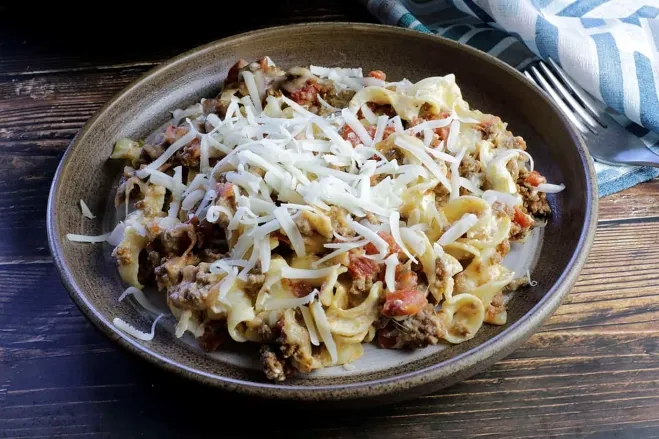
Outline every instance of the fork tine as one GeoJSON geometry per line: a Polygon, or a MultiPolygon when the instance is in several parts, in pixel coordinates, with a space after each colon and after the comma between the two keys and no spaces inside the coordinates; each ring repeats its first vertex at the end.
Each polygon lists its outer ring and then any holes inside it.
{"type": "Polygon", "coordinates": [[[583,120],[593,128],[597,128],[599,125],[597,121],[579,104],[565,88],[563,85],[549,69],[543,61],[539,61],[540,68],[545,74],[545,75],[572,108],[583,120]]]}
{"type": "Polygon", "coordinates": [[[570,78],[567,74],[552,58],[548,58],[549,63],[553,69],[560,77],[563,81],[579,99],[584,106],[592,115],[597,121],[601,125],[606,128],[607,126],[600,118],[601,113],[598,109],[598,106],[592,98],[578,85],[570,78]]]}
{"type": "Polygon", "coordinates": [[[531,82],[538,87],[540,87],[533,77],[530,75],[528,71],[523,71],[524,74],[530,81],[531,82]]]}
{"type": "Polygon", "coordinates": [[[574,114],[558,95],[551,87],[534,66],[531,66],[531,72],[535,79],[540,83],[542,87],[550,96],[563,112],[570,120],[581,132],[585,134],[590,131],[574,114]]]}

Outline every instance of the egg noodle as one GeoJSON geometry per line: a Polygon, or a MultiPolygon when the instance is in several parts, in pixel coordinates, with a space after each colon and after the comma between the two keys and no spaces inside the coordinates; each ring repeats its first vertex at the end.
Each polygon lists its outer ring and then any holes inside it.
{"type": "MultiPolygon", "coordinates": [[[[536,171],[523,139],[512,135],[500,118],[470,109],[452,75],[408,81],[387,82],[385,73],[375,70],[364,76],[361,68],[294,67],[285,72],[266,57],[250,64],[242,60],[231,68],[219,96],[174,112],[167,130],[144,141],[119,139],[110,158],[127,161],[115,203],[119,209],[125,203],[126,218],[112,233],[96,237],[69,235],[70,240],[112,243],[120,276],[130,287],[130,292],[145,308],[150,306],[141,291],[145,286],[157,286],[177,320],[176,337],[190,333],[206,351],[222,350],[228,343],[259,343],[265,375],[276,382],[298,372],[351,363],[363,354],[363,343],[374,341],[383,349],[419,348],[440,343],[457,344],[473,338],[484,323],[499,325],[507,323],[503,293],[528,284],[528,276],[518,277],[501,264],[513,241],[523,241],[534,226],[534,217],[548,217],[551,213],[545,194],[562,191],[563,185],[550,184],[536,171]]],[[[141,332],[117,317],[115,325],[135,336],[148,341],[154,334],[141,332]]]]}

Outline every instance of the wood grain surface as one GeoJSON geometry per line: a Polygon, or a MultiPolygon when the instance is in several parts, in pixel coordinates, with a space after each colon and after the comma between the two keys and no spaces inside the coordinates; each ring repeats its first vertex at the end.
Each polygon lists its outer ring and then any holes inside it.
{"type": "MultiPolygon", "coordinates": [[[[44,26],[26,28],[26,5],[0,5],[0,251],[0,437],[242,437],[265,436],[337,438],[430,437],[475,438],[586,437],[659,438],[659,229],[659,181],[647,183],[601,200],[600,221],[593,251],[573,292],[542,329],[520,349],[485,372],[442,392],[397,405],[356,412],[305,412],[297,408],[243,399],[199,386],[156,369],[115,347],[82,316],[63,288],[46,246],[45,209],[50,182],[62,153],[79,128],[110,97],[153,65],[186,49],[236,32],[282,23],[323,20],[374,21],[357,2],[323,1],[286,1],[249,20],[219,20],[214,27],[202,27],[179,38],[171,38],[162,22],[177,11],[161,11],[142,39],[134,27],[111,41],[84,38],[127,17],[111,12],[96,29],[90,24],[53,35],[56,24],[47,19],[56,7],[41,10],[44,26]],[[246,413],[254,419],[252,424],[234,421],[246,413]],[[126,41],[136,41],[128,51],[126,41]]],[[[70,24],[76,21],[67,15],[63,20],[70,24]]]]}

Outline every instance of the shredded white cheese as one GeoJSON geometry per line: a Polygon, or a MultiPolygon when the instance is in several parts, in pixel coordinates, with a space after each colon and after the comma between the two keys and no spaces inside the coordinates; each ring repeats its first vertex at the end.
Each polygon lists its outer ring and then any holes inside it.
{"type": "Polygon", "coordinates": [[[490,204],[492,204],[497,201],[499,201],[511,207],[513,207],[521,204],[522,200],[519,195],[515,195],[509,194],[502,192],[489,189],[482,193],[480,196],[490,204]]]}
{"type": "Polygon", "coordinates": [[[258,113],[262,113],[261,95],[260,97],[259,92],[254,76],[254,74],[248,71],[243,71],[242,74],[248,91],[252,102],[258,113]]]}
{"type": "Polygon", "coordinates": [[[66,236],[68,240],[73,242],[94,243],[98,243],[105,242],[110,237],[111,233],[107,233],[102,235],[94,236],[68,233],[66,236]]]}
{"type": "Polygon", "coordinates": [[[412,262],[416,263],[418,261],[416,259],[407,248],[401,236],[399,223],[400,219],[400,214],[397,210],[391,213],[389,220],[389,224],[391,232],[393,238],[396,243],[412,262]]]}
{"type": "Polygon", "coordinates": [[[450,191],[452,191],[452,187],[447,178],[437,163],[422,149],[415,145],[407,139],[401,136],[398,136],[395,141],[395,145],[411,153],[418,158],[429,171],[450,191]]]}
{"type": "Polygon", "coordinates": [[[533,287],[538,285],[538,282],[534,280],[531,279],[530,271],[531,270],[527,269],[527,279],[529,283],[530,286],[533,287]]]}
{"type": "Polygon", "coordinates": [[[268,297],[265,302],[264,307],[266,311],[272,310],[302,307],[300,306],[306,305],[312,302],[314,298],[318,293],[318,289],[316,289],[304,297],[296,298],[276,298],[268,297]]]}
{"type": "Polygon", "coordinates": [[[398,258],[397,254],[392,254],[385,259],[385,264],[386,268],[385,273],[385,282],[387,289],[391,292],[396,290],[396,282],[395,280],[396,268],[399,264],[398,258]]]}
{"type": "Polygon", "coordinates": [[[109,244],[116,247],[120,244],[124,237],[126,226],[123,222],[119,222],[115,227],[106,240],[109,244]]]}
{"type": "Polygon", "coordinates": [[[191,127],[189,131],[170,146],[165,151],[164,153],[151,163],[145,168],[137,172],[137,174],[140,178],[144,178],[149,173],[145,169],[151,169],[156,170],[164,164],[181,148],[189,143],[197,137],[198,132],[191,127]]]}
{"type": "Polygon", "coordinates": [[[562,184],[556,185],[557,184],[542,183],[537,186],[536,189],[538,192],[542,192],[551,194],[558,193],[564,190],[566,185],[562,184]]]}
{"type": "Polygon", "coordinates": [[[114,326],[137,339],[145,341],[149,341],[153,340],[155,333],[155,328],[157,323],[163,316],[163,314],[159,314],[152,324],[150,333],[146,333],[138,330],[123,320],[117,317],[113,318],[113,324],[114,326]]]}
{"type": "Polygon", "coordinates": [[[373,230],[353,220],[348,216],[346,219],[346,224],[351,228],[358,234],[365,238],[366,240],[371,242],[377,249],[379,253],[379,259],[384,259],[385,258],[389,248],[389,244],[373,230]]]}
{"type": "Polygon", "coordinates": [[[306,306],[301,306],[300,310],[302,314],[305,325],[309,333],[310,338],[310,342],[315,346],[319,346],[319,339],[316,327],[314,321],[313,317],[308,307],[306,306]]]}
{"type": "Polygon", "coordinates": [[[310,309],[315,321],[319,334],[319,335],[331,357],[332,363],[336,364],[338,360],[338,353],[325,312],[319,301],[315,301],[310,305],[310,309]]]}
{"type": "Polygon", "coordinates": [[[336,250],[327,254],[318,260],[312,263],[312,266],[315,268],[321,264],[325,262],[330,260],[339,255],[347,252],[352,249],[362,247],[368,243],[365,239],[364,241],[344,243],[334,244],[335,246],[331,244],[325,244],[325,248],[336,248],[336,250]]]}
{"type": "Polygon", "coordinates": [[[478,217],[474,214],[469,213],[464,215],[461,219],[455,222],[449,229],[444,232],[438,241],[439,244],[443,246],[449,244],[453,242],[459,238],[464,234],[470,230],[478,221],[478,217]]]}
{"type": "Polygon", "coordinates": [[[466,152],[466,146],[456,155],[456,161],[451,164],[451,177],[450,182],[451,188],[450,199],[453,200],[458,198],[460,194],[459,193],[460,182],[459,169],[460,164],[466,152]]]}
{"type": "Polygon", "coordinates": [[[97,217],[91,212],[91,211],[85,202],[81,199],[80,201],[80,205],[83,216],[89,219],[93,219],[97,217]]]}
{"type": "Polygon", "coordinates": [[[231,305],[227,302],[226,297],[229,291],[235,282],[238,276],[238,269],[232,266],[231,270],[221,282],[219,288],[218,300],[227,305],[231,305]]]}
{"type": "Polygon", "coordinates": [[[471,192],[473,194],[477,196],[482,196],[483,192],[480,188],[479,188],[471,181],[463,177],[459,177],[459,184],[460,186],[465,188],[471,192]]]}
{"type": "Polygon", "coordinates": [[[453,153],[457,153],[459,147],[458,143],[458,139],[460,128],[460,120],[454,119],[451,121],[448,138],[446,142],[446,146],[448,151],[453,153]]]}
{"type": "Polygon", "coordinates": [[[413,133],[418,133],[427,129],[432,130],[445,127],[452,123],[452,118],[449,117],[444,119],[425,121],[421,123],[410,128],[408,131],[410,131],[413,133]]]}
{"type": "Polygon", "coordinates": [[[302,257],[306,255],[304,240],[297,226],[286,208],[281,206],[273,210],[274,216],[278,221],[287,236],[291,242],[291,245],[298,256],[302,257]]]}

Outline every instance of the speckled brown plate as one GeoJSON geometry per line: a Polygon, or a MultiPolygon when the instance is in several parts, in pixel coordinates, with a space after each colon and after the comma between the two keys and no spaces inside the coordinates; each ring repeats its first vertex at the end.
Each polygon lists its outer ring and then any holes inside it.
{"type": "Polygon", "coordinates": [[[250,395],[289,400],[350,400],[354,403],[384,403],[427,393],[469,377],[510,353],[527,339],[560,304],[577,278],[592,242],[596,224],[597,196],[592,163],[578,135],[549,100],[512,68],[481,52],[439,37],[387,26],[340,23],[289,26],[256,31],[215,42],[182,55],[154,69],[120,93],[86,124],[70,145],[56,173],[49,199],[47,221],[50,247],[66,288],[85,315],[114,341],[143,358],[173,372],[213,386],[250,395]],[[425,77],[454,73],[465,97],[472,107],[501,116],[515,134],[525,137],[538,170],[552,182],[564,182],[568,190],[550,197],[554,215],[548,225],[516,253],[531,269],[538,286],[521,290],[509,301],[508,324],[502,327],[485,325],[473,340],[456,346],[405,352],[369,348],[351,372],[339,367],[274,384],[267,382],[255,365],[258,347],[209,355],[204,353],[190,340],[173,338],[173,318],[165,319],[152,342],[140,342],[120,332],[110,323],[116,315],[146,331],[154,318],[128,301],[116,302],[124,287],[109,256],[109,245],[70,243],[65,233],[100,234],[112,230],[116,217],[111,201],[120,167],[107,161],[115,141],[122,136],[144,137],[166,122],[172,110],[215,95],[229,67],[239,58],[251,60],[267,55],[284,68],[296,65],[361,66],[365,69],[382,69],[391,80],[406,77],[414,82],[425,77]],[[95,221],[82,218],[78,204],[82,198],[99,217],[95,221]]]}

